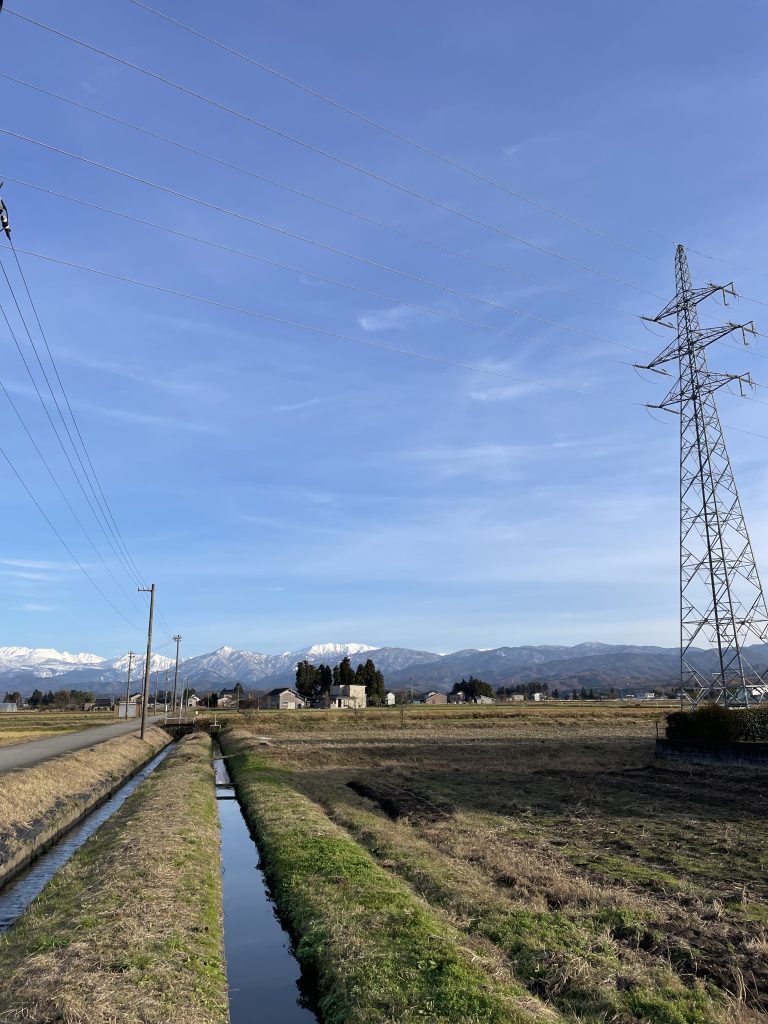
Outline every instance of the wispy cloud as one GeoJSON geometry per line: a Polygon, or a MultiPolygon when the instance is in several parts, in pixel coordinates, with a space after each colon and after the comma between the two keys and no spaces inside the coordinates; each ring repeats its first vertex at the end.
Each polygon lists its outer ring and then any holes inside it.
{"type": "Polygon", "coordinates": [[[124,421],[145,425],[171,428],[195,433],[218,434],[223,432],[220,427],[193,419],[162,416],[139,412],[124,408],[99,406],[88,403],[78,402],[77,407],[90,413],[124,421]]]}
{"type": "Polygon", "coordinates": [[[525,397],[532,394],[540,395],[543,389],[533,384],[522,383],[496,386],[470,392],[468,397],[474,401],[491,402],[506,401],[525,397]]]}
{"type": "Polygon", "coordinates": [[[298,411],[315,406],[328,404],[329,400],[323,397],[316,397],[296,402],[273,406],[271,411],[278,412],[289,412],[298,411]]]}
{"type": "Polygon", "coordinates": [[[0,575],[10,577],[17,579],[32,581],[44,581],[49,582],[53,581],[57,578],[49,573],[24,570],[9,570],[0,570],[0,575]]]}
{"type": "Polygon", "coordinates": [[[24,603],[16,609],[18,611],[34,613],[41,613],[50,612],[58,610],[58,606],[34,603],[24,603]]]}
{"type": "Polygon", "coordinates": [[[420,315],[418,311],[406,306],[395,306],[388,309],[365,312],[357,319],[361,328],[367,332],[405,328],[420,315]]]}
{"type": "Polygon", "coordinates": [[[3,565],[25,569],[52,570],[66,570],[71,571],[73,567],[72,563],[67,563],[51,561],[23,559],[0,559],[0,565],[3,565]]]}

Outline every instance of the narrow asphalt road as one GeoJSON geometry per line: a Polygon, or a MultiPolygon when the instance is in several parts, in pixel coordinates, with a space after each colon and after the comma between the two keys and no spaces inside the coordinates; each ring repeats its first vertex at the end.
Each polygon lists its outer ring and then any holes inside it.
{"type": "MultiPolygon", "coordinates": [[[[97,726],[80,731],[0,747],[0,773],[13,770],[23,769],[57,756],[86,748],[115,737],[138,730],[140,726],[140,719],[128,719],[130,720],[102,726],[97,726]]],[[[161,720],[163,716],[148,716],[148,723],[161,720]]]]}

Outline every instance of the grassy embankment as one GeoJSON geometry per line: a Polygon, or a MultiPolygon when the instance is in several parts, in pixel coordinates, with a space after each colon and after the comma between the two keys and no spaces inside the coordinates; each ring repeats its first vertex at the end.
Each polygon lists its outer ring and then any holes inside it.
{"type": "Polygon", "coordinates": [[[114,712],[44,711],[21,711],[0,714],[0,746],[48,737],[108,724],[115,724],[118,720],[114,712]]]}
{"type": "Polygon", "coordinates": [[[121,736],[4,776],[4,783],[0,788],[0,880],[4,877],[6,869],[54,830],[65,824],[111,792],[169,742],[169,734],[158,728],[149,728],[144,742],[135,735],[121,736]]]}
{"type": "Polygon", "coordinates": [[[226,1024],[228,1017],[222,942],[218,826],[208,736],[188,736],[58,874],[0,942],[0,1020],[82,1024],[226,1024]]]}
{"type": "Polygon", "coordinates": [[[425,709],[322,713],[270,712],[246,715],[247,728],[231,735],[243,753],[231,763],[264,854],[279,906],[300,938],[298,953],[317,972],[331,1021],[446,1020],[504,1020],[503,1011],[454,1009],[480,992],[534,1015],[545,1007],[562,1019],[594,1022],[639,1020],[670,1024],[768,1020],[768,884],[765,880],[768,798],[763,775],[753,770],[657,764],[652,754],[658,708],[425,709]],[[468,977],[453,973],[422,951],[439,934],[438,947],[472,969],[468,977]],[[432,990],[451,993],[453,1006],[431,1005],[432,990]],[[419,910],[416,917],[394,909],[397,901],[419,910]],[[429,925],[409,932],[419,914],[429,925]]]}

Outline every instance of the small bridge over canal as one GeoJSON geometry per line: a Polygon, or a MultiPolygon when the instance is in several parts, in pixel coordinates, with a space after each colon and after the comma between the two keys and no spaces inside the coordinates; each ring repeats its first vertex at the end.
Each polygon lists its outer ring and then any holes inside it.
{"type": "Polygon", "coordinates": [[[155,723],[171,734],[175,740],[194,732],[207,732],[213,736],[217,736],[221,729],[221,723],[214,718],[199,718],[193,716],[167,717],[161,722],[155,723]]]}

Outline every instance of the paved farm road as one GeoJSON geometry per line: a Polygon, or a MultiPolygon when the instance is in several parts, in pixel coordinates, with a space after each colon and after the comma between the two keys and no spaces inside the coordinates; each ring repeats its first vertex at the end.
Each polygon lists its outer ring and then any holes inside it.
{"type": "MultiPolygon", "coordinates": [[[[0,772],[22,769],[57,756],[86,748],[115,737],[138,730],[140,726],[140,718],[102,726],[97,726],[80,731],[0,747],[0,772]]],[[[149,716],[148,722],[160,721],[163,716],[149,716]]]]}

